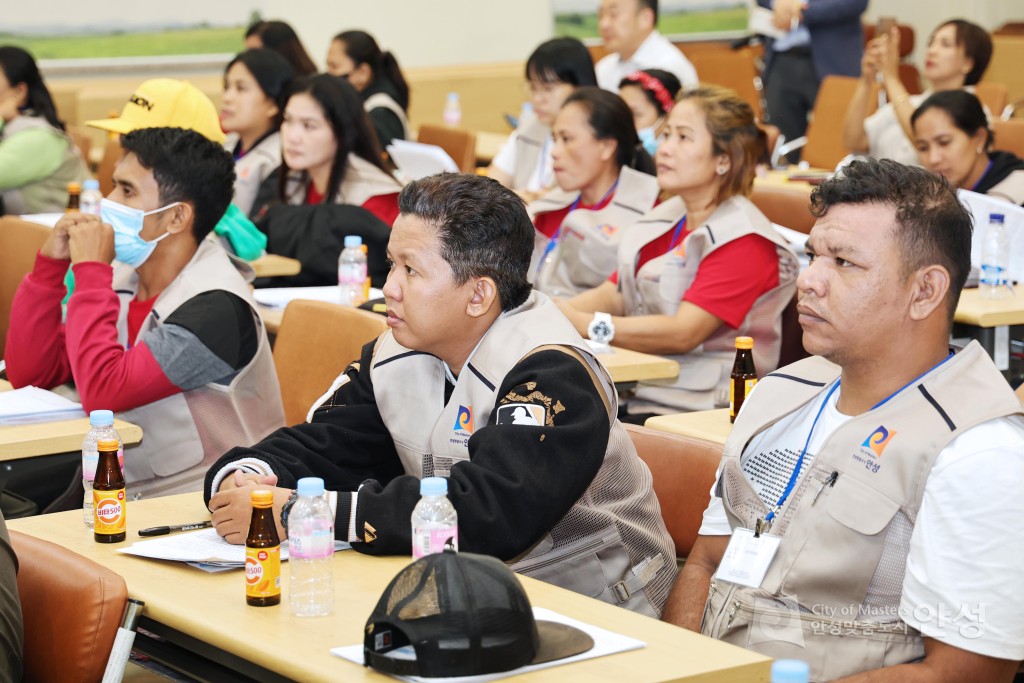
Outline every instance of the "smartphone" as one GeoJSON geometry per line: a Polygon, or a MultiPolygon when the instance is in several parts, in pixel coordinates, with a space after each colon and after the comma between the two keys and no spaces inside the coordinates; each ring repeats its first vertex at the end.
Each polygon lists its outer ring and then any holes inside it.
{"type": "Polygon", "coordinates": [[[891,33],[892,28],[896,26],[896,18],[891,16],[883,16],[878,19],[876,30],[876,37],[883,36],[883,35],[887,36],[891,33]]]}

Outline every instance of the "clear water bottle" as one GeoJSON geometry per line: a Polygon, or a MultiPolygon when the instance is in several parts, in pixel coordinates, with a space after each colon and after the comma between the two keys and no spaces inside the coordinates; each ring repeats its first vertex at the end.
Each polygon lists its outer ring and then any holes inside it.
{"type": "Polygon", "coordinates": [[[981,256],[980,292],[982,297],[988,299],[999,299],[1008,296],[1009,292],[1007,285],[1009,258],[1009,237],[1004,224],[1004,214],[991,213],[982,243],[981,256]]]}
{"type": "Polygon", "coordinates": [[[85,214],[100,216],[100,201],[103,198],[99,188],[99,182],[95,179],[84,180],[83,189],[80,196],[80,211],[85,214]]]}
{"type": "Polygon", "coordinates": [[[84,492],[83,503],[83,520],[86,527],[92,529],[94,525],[93,504],[93,482],[99,457],[98,450],[98,441],[108,439],[118,440],[118,459],[123,474],[123,443],[113,426],[114,418],[113,412],[109,410],[95,410],[90,412],[90,431],[86,434],[82,448],[82,478],[84,492]]]}
{"type": "Polygon", "coordinates": [[[446,125],[451,126],[459,126],[462,121],[462,114],[459,96],[457,92],[450,92],[447,96],[446,102],[443,114],[443,120],[446,125]]]}
{"type": "Polygon", "coordinates": [[[421,480],[420,488],[421,498],[414,509],[411,520],[412,526],[412,555],[415,560],[429,554],[442,552],[449,543],[458,551],[458,536],[457,513],[447,497],[447,479],[439,477],[429,477],[421,480]]]}
{"type": "Polygon", "coordinates": [[[358,306],[366,301],[367,258],[362,248],[362,240],[360,236],[350,235],[344,238],[344,247],[339,257],[338,272],[340,296],[341,303],[345,305],[358,306]]]}
{"type": "Polygon", "coordinates": [[[321,478],[307,477],[299,480],[297,484],[298,497],[288,516],[288,562],[290,571],[289,599],[292,612],[298,616],[324,616],[333,611],[334,595],[332,560],[334,549],[334,518],[324,494],[324,482],[321,478]]]}
{"type": "Polygon", "coordinates": [[[780,659],[773,662],[771,670],[771,683],[809,683],[810,677],[810,672],[809,665],[805,662],[801,660],[789,659],[780,659]]]}

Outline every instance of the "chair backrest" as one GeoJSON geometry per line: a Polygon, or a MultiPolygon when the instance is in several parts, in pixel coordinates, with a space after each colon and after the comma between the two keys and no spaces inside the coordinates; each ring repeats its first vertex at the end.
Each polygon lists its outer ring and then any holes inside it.
{"type": "Polygon", "coordinates": [[[11,530],[11,542],[19,560],[18,583],[24,621],[24,681],[101,681],[128,597],[126,582],[118,574],[61,546],[11,530]]]}
{"type": "Polygon", "coordinates": [[[1005,84],[988,81],[980,82],[975,85],[975,94],[981,103],[986,107],[993,117],[998,118],[1002,113],[1008,102],[1008,89],[1005,84]]]}
{"type": "Polygon", "coordinates": [[[796,187],[788,187],[780,184],[755,182],[751,200],[771,222],[808,235],[816,220],[809,210],[809,194],[804,188],[796,187]]]}
{"type": "Polygon", "coordinates": [[[735,50],[724,47],[720,49],[695,51],[687,55],[696,70],[702,83],[713,84],[727,87],[736,91],[739,97],[751,105],[758,119],[762,118],[761,103],[761,93],[757,86],[758,76],[753,51],[748,47],[735,50]]]}
{"type": "Polygon", "coordinates": [[[782,367],[806,358],[812,355],[807,352],[802,343],[803,331],[799,323],[799,316],[796,308],[797,302],[797,295],[795,294],[782,313],[781,322],[781,347],[778,367],[782,367]]]}
{"type": "Polygon", "coordinates": [[[1009,120],[998,120],[993,123],[993,131],[994,137],[993,148],[996,150],[1011,152],[1019,157],[1024,158],[1024,119],[1011,119],[1009,120]]]}
{"type": "Polygon", "coordinates": [[[13,216],[0,217],[0,254],[3,260],[3,265],[0,269],[0,358],[2,358],[5,348],[6,335],[9,328],[11,305],[14,295],[24,276],[32,270],[37,252],[43,246],[51,231],[48,227],[20,219],[13,216]]]}
{"type": "Polygon", "coordinates": [[[67,132],[77,147],[81,156],[88,168],[92,169],[92,164],[90,156],[92,145],[92,139],[88,131],[78,126],[68,125],[67,132]]]}
{"type": "Polygon", "coordinates": [[[105,198],[113,189],[112,175],[115,167],[121,156],[122,150],[118,137],[112,137],[107,140],[103,155],[99,163],[96,173],[100,186],[100,191],[105,198]]]}
{"type": "Polygon", "coordinates": [[[851,151],[842,144],[842,125],[859,80],[858,78],[832,75],[824,78],[820,86],[810,122],[806,133],[808,141],[802,152],[802,159],[814,167],[832,169],[851,151]]]}
{"type": "Polygon", "coordinates": [[[418,141],[421,143],[439,146],[454,160],[462,172],[469,173],[474,172],[476,161],[476,137],[475,132],[444,126],[426,124],[419,126],[418,141]]]}
{"type": "Polygon", "coordinates": [[[327,391],[333,382],[351,362],[358,359],[363,345],[374,339],[387,329],[386,319],[379,315],[355,308],[324,302],[305,300],[294,300],[286,307],[276,339],[273,354],[284,405],[286,424],[291,425],[304,422],[312,404],[327,391]]]}
{"type": "Polygon", "coordinates": [[[662,516],[675,546],[678,558],[688,556],[696,539],[704,511],[710,501],[710,491],[722,453],[722,445],[709,441],[664,432],[626,423],[626,428],[640,457],[651,471],[654,489],[660,504],[662,516]]]}

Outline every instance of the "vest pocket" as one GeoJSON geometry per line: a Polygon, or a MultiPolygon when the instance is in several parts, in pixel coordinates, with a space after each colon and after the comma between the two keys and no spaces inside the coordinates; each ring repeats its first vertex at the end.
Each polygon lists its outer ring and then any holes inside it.
{"type": "MultiPolygon", "coordinates": [[[[626,554],[617,532],[613,531],[602,536],[584,538],[580,541],[556,548],[525,561],[517,562],[511,566],[514,571],[573,591],[591,597],[598,598],[614,583],[624,576],[629,567],[629,560],[626,556],[620,577],[612,580],[606,579],[601,556],[606,555],[607,548],[618,546],[624,557],[626,554]]],[[[613,554],[606,561],[617,565],[622,561],[613,554]]]]}

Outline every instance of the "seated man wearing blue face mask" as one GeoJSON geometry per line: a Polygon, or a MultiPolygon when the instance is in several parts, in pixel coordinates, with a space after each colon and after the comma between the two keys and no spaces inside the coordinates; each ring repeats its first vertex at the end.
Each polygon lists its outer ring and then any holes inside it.
{"type": "Polygon", "coordinates": [[[266,334],[254,309],[248,286],[218,244],[205,239],[231,200],[234,175],[232,159],[221,147],[193,131],[175,128],[150,128],[131,132],[122,137],[123,155],[113,174],[115,188],[102,203],[101,217],[71,213],[60,219],[13,299],[6,351],[9,379],[16,386],[52,387],[73,380],[85,410],[110,409],[144,428],[144,443],[125,454],[125,472],[130,497],[154,496],[200,489],[206,469],[224,450],[241,443],[251,444],[283,424],[283,409],[266,334]],[[62,321],[63,276],[70,262],[78,284],[62,321]]]}

